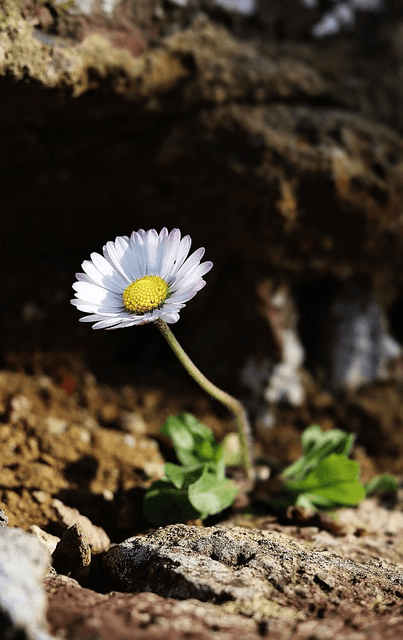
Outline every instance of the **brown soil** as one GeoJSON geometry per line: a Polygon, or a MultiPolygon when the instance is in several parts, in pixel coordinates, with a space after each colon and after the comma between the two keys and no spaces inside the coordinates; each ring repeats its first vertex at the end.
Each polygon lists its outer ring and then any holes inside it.
{"type": "Polygon", "coordinates": [[[21,373],[5,371],[0,374],[0,391],[2,418],[0,433],[2,468],[0,475],[0,505],[9,517],[9,524],[27,529],[30,525],[35,524],[53,533],[61,533],[52,500],[56,498],[86,515],[96,524],[103,527],[115,542],[147,527],[141,512],[141,499],[152,478],[161,477],[164,460],[158,442],[167,456],[169,451],[163,438],[157,434],[167,416],[190,408],[207,424],[221,433],[228,428],[229,420],[220,421],[203,398],[169,398],[167,392],[157,388],[137,388],[127,385],[119,389],[97,384],[93,375],[87,372],[82,375],[81,384],[74,374],[68,375],[59,383],[44,375],[31,376],[21,373]]]}
{"type": "MultiPolygon", "coordinates": [[[[95,524],[104,528],[112,540],[116,542],[148,528],[148,524],[142,516],[141,503],[144,492],[153,479],[162,476],[163,462],[174,457],[167,439],[159,435],[159,430],[168,415],[176,415],[184,410],[193,412],[201,421],[214,430],[218,439],[235,428],[232,420],[200,392],[175,393],[175,384],[164,387],[111,386],[97,383],[94,375],[87,371],[67,374],[55,371],[54,379],[44,374],[31,375],[4,370],[0,376],[0,400],[1,412],[0,441],[2,464],[0,475],[0,505],[10,518],[10,525],[25,528],[35,524],[52,533],[60,534],[62,530],[52,500],[59,499],[68,506],[75,507],[95,524]]],[[[403,473],[403,439],[401,430],[393,427],[398,424],[402,413],[399,390],[393,384],[382,384],[367,388],[344,400],[334,401],[332,407],[333,419],[315,410],[312,398],[303,410],[277,409],[278,425],[261,439],[256,438],[255,451],[261,458],[272,460],[276,469],[300,455],[301,428],[314,421],[326,428],[340,426],[357,432],[357,445],[352,453],[360,461],[364,483],[377,472],[403,473]]],[[[258,491],[260,501],[264,496],[264,488],[258,491]]]]}

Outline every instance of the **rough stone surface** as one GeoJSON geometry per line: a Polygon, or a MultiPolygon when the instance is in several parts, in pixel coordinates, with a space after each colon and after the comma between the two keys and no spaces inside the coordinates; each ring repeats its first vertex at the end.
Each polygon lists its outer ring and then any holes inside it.
{"type": "Polygon", "coordinates": [[[38,539],[45,547],[52,555],[56,547],[60,540],[60,538],[49,533],[43,530],[36,525],[31,525],[29,528],[29,532],[36,536],[38,539]]]}
{"type": "MultiPolygon", "coordinates": [[[[205,14],[195,13],[172,29],[164,29],[140,57],[115,45],[96,30],[83,38],[45,44],[35,37],[35,15],[23,17],[17,4],[1,33],[2,51],[0,71],[7,78],[30,80],[10,87],[6,78],[0,85],[1,141],[10,152],[0,156],[0,169],[8,178],[0,192],[0,203],[7,219],[7,237],[13,237],[21,228],[13,211],[31,212],[40,237],[50,233],[73,273],[88,252],[102,246],[111,233],[111,211],[120,211],[113,233],[129,233],[134,227],[180,226],[206,246],[216,266],[207,287],[195,303],[183,331],[192,345],[194,332],[201,333],[193,354],[219,378],[236,377],[247,356],[260,350],[275,351],[268,327],[258,319],[256,290],[263,277],[274,275],[298,288],[308,281],[319,283],[314,303],[320,303],[323,291],[351,279],[365,277],[380,297],[382,305],[391,305],[399,295],[403,270],[403,239],[400,222],[402,143],[400,134],[372,109],[363,109],[365,92],[348,85],[348,55],[342,54],[346,78],[337,83],[339,69],[329,71],[314,49],[302,56],[301,49],[264,44],[257,37],[241,38],[205,14]],[[214,310],[215,327],[206,340],[201,330],[204,314],[214,310]],[[27,189],[17,188],[22,178],[27,189]],[[229,331],[227,317],[233,318],[229,331]]],[[[28,297],[27,318],[35,326],[43,326],[43,301],[35,294],[32,308],[32,285],[22,282],[21,297],[28,297]]],[[[21,311],[11,294],[14,280],[4,287],[11,299],[7,314],[10,324],[21,311]]],[[[67,275],[61,286],[64,293],[52,312],[59,317],[67,305],[67,275]]],[[[91,336],[84,346],[94,360],[101,359],[97,338],[91,336]]],[[[59,7],[58,28],[70,22],[59,7]]],[[[314,324],[307,305],[301,312],[314,324]]],[[[315,343],[317,330],[311,326],[310,337],[315,343]]],[[[48,260],[54,249],[43,245],[48,260]]],[[[149,16],[155,8],[148,10],[142,2],[143,14],[149,16]]],[[[17,342],[8,349],[18,354],[17,342]]],[[[71,311],[71,326],[77,316],[71,311]]]]}
{"type": "Polygon", "coordinates": [[[61,630],[71,637],[90,637],[96,640],[153,640],[157,638],[161,640],[187,640],[229,640],[240,636],[248,640],[260,638],[256,623],[252,620],[229,613],[212,604],[189,600],[180,602],[151,593],[137,594],[126,594],[120,593],[100,594],[88,589],[83,589],[73,580],[61,576],[46,579],[46,588],[49,600],[49,620],[53,634],[61,630]]]}
{"type": "Polygon", "coordinates": [[[54,569],[59,573],[76,578],[83,578],[88,574],[91,561],[91,550],[85,529],[79,524],[74,524],[65,530],[52,555],[52,561],[54,569]]]}
{"type": "Polygon", "coordinates": [[[104,530],[100,527],[95,526],[87,517],[80,514],[78,510],[65,505],[59,500],[55,499],[52,504],[56,511],[59,522],[65,526],[70,527],[77,524],[79,525],[81,530],[85,535],[91,550],[95,552],[105,550],[110,546],[110,539],[104,530]]]}
{"type": "Polygon", "coordinates": [[[23,638],[27,640],[52,640],[47,631],[46,615],[46,600],[42,582],[49,565],[50,558],[43,545],[36,537],[21,530],[2,527],[0,533],[0,637],[6,639],[23,638]]]}
{"type": "Polygon", "coordinates": [[[278,533],[246,530],[238,528],[228,529],[219,527],[199,528],[182,525],[173,525],[143,537],[135,537],[111,548],[105,556],[105,565],[118,579],[122,591],[151,591],[167,597],[183,599],[191,597],[206,601],[229,604],[231,610],[242,612],[253,611],[253,615],[269,619],[273,610],[273,601],[279,608],[281,618],[287,615],[298,616],[298,602],[312,602],[312,611],[327,617],[347,615],[352,611],[358,614],[372,616],[375,609],[380,614],[386,612],[391,592],[396,601],[403,597],[403,565],[396,566],[373,557],[363,564],[343,558],[331,552],[311,550],[309,546],[278,533]]]}
{"type": "Polygon", "coordinates": [[[251,640],[267,636],[279,640],[291,638],[299,640],[331,640],[336,637],[340,640],[373,640],[381,636],[387,640],[396,640],[403,631],[403,623],[398,613],[387,622],[379,621],[370,624],[358,633],[354,628],[354,622],[337,618],[322,620],[313,615],[311,620],[303,622],[293,620],[291,616],[280,619],[275,615],[280,611],[273,606],[273,615],[269,621],[231,614],[218,605],[192,600],[180,601],[162,597],[152,593],[130,594],[115,593],[99,594],[87,589],[83,589],[72,579],[60,576],[45,580],[49,601],[49,622],[53,633],[67,632],[71,638],[90,637],[96,640],[152,640],[156,638],[162,640],[174,638],[180,640],[232,640],[240,637],[251,640]]]}

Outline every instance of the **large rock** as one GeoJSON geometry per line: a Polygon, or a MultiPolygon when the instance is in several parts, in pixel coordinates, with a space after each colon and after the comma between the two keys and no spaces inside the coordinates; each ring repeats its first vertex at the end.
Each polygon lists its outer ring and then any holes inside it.
{"type": "Polygon", "coordinates": [[[181,599],[196,598],[200,600],[226,604],[230,611],[246,612],[258,619],[269,621],[273,615],[273,603],[276,603],[277,613],[274,617],[300,616],[300,620],[308,620],[314,615],[331,619],[349,615],[366,616],[371,620],[375,609],[378,614],[387,612],[391,592],[395,602],[403,596],[403,568],[374,558],[362,564],[331,552],[311,550],[309,546],[279,533],[237,528],[229,529],[217,527],[201,528],[173,524],[144,537],[135,537],[113,547],[105,555],[105,565],[121,591],[150,591],[166,597],[173,597],[181,599]]]}
{"type": "MultiPolygon", "coordinates": [[[[322,620],[314,615],[308,621],[301,621],[301,615],[293,617],[288,610],[288,616],[279,619],[279,610],[274,604],[271,609],[271,617],[269,621],[260,618],[249,619],[244,615],[235,615],[214,604],[191,600],[180,601],[162,597],[152,593],[130,594],[117,593],[101,594],[82,588],[72,579],[59,576],[47,579],[46,585],[49,601],[48,617],[53,633],[64,634],[73,639],[90,636],[94,640],[171,640],[233,640],[241,637],[245,640],[257,640],[263,637],[278,640],[291,637],[296,640],[345,640],[372,640],[381,637],[385,640],[399,640],[403,630],[403,621],[396,616],[386,622],[376,621],[357,632],[352,621],[334,618],[322,620]]],[[[244,611],[247,616],[252,613],[244,611]]]]}
{"type": "Polygon", "coordinates": [[[259,634],[256,622],[223,611],[217,606],[192,600],[180,602],[150,593],[136,594],[112,593],[100,594],[88,589],[82,589],[75,581],[63,576],[47,579],[46,585],[49,601],[49,621],[53,632],[67,633],[69,638],[90,637],[96,640],[168,640],[185,640],[189,638],[200,640],[231,640],[241,635],[246,640],[258,640],[259,634]]]}
{"type": "Polygon", "coordinates": [[[46,612],[46,599],[43,584],[43,579],[50,562],[50,558],[44,546],[36,537],[21,530],[0,527],[0,638],[6,640],[53,640],[47,631],[46,612]]]}
{"type": "Polygon", "coordinates": [[[45,580],[49,601],[48,616],[53,632],[80,636],[89,634],[96,640],[145,639],[170,637],[221,640],[244,636],[251,639],[268,635],[276,640],[293,637],[299,640],[368,640],[382,636],[390,640],[398,640],[403,628],[400,614],[403,573],[401,537],[403,518],[397,511],[391,512],[379,505],[376,500],[369,500],[355,509],[343,509],[338,515],[344,526],[337,529],[337,536],[314,526],[281,525],[267,517],[253,519],[249,525],[272,527],[272,530],[242,529],[233,526],[202,528],[175,525],[146,536],[134,538],[112,548],[106,555],[108,570],[114,573],[112,583],[107,573],[98,573],[98,588],[108,591],[113,587],[142,591],[138,593],[113,592],[100,594],[80,587],[74,580],[60,576],[45,580]]]}
{"type": "MultiPolygon", "coordinates": [[[[9,259],[3,294],[9,298],[4,317],[15,329],[0,346],[14,363],[21,362],[20,330],[24,330],[24,352],[37,350],[38,341],[47,349],[58,348],[61,333],[76,344],[83,338],[83,347],[95,366],[110,371],[120,352],[138,355],[137,337],[118,334],[105,353],[105,339],[78,328],[76,311],[67,309],[71,281],[81,262],[109,239],[141,227],[178,226],[206,248],[215,265],[206,287],[183,314],[182,335],[203,368],[225,386],[239,379],[239,371],[252,353],[275,356],[277,347],[267,324],[260,318],[257,288],[267,276],[290,284],[300,295],[300,315],[315,346],[318,333],[311,311],[341,282],[362,278],[379,294],[381,305],[390,305],[399,294],[403,270],[403,237],[400,220],[401,211],[403,150],[401,136],[373,111],[366,112],[357,96],[362,94],[319,65],[313,44],[309,49],[276,46],[250,34],[242,39],[204,13],[190,13],[186,19],[174,19],[175,29],[163,29],[141,55],[129,46],[118,46],[112,37],[118,8],[111,23],[98,28],[93,17],[75,17],[56,7],[59,27],[44,28],[41,15],[15,6],[7,17],[7,28],[0,26],[0,139],[4,150],[0,155],[0,206],[5,221],[4,242],[19,236],[18,248],[28,256],[34,220],[38,260],[26,262],[17,253],[9,259]],[[91,26],[79,32],[71,23],[91,26]],[[47,40],[38,36],[38,27],[46,32],[47,40]],[[301,287],[311,282],[307,296],[301,287]],[[206,317],[212,327],[205,331],[206,317]]],[[[151,12],[144,3],[142,31],[149,29],[151,12]]],[[[141,10],[124,23],[136,26],[141,10]]],[[[161,363],[159,351],[154,363],[161,363]]]]}

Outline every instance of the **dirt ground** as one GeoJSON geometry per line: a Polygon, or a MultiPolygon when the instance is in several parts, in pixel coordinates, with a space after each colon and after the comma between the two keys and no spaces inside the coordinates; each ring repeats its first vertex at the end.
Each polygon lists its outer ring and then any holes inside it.
{"type": "MultiPolygon", "coordinates": [[[[2,467],[0,474],[0,504],[9,517],[9,524],[27,529],[33,524],[59,536],[64,528],[58,523],[57,510],[51,505],[55,498],[87,515],[93,523],[104,528],[112,541],[116,542],[150,528],[142,514],[141,503],[144,492],[154,478],[161,477],[164,461],[175,458],[168,442],[158,431],[168,415],[176,415],[184,410],[193,412],[202,422],[214,430],[218,440],[235,428],[231,417],[200,392],[185,387],[182,393],[159,387],[127,385],[114,387],[98,383],[92,373],[82,370],[79,375],[66,369],[63,375],[28,374],[9,370],[2,371],[0,377],[1,426],[0,433],[2,467]]],[[[300,437],[304,418],[308,423],[316,421],[324,428],[340,426],[358,433],[353,455],[361,463],[363,482],[378,472],[403,473],[403,438],[400,429],[396,428],[403,415],[400,391],[395,385],[385,383],[373,386],[344,399],[334,400],[324,416],[314,405],[315,397],[309,398],[304,411],[296,410],[278,409],[278,425],[262,439],[256,438],[255,453],[261,459],[274,461],[274,471],[300,454],[300,437]]],[[[259,500],[264,499],[264,489],[259,488],[259,500]]],[[[316,396],[319,405],[320,392],[316,396]]]]}

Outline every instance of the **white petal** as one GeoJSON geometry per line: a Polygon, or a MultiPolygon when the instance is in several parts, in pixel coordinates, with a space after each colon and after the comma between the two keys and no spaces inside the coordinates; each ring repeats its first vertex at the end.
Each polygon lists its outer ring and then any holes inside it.
{"type": "Polygon", "coordinates": [[[200,279],[195,285],[190,288],[187,288],[183,290],[181,289],[172,295],[172,300],[175,304],[178,303],[186,303],[198,293],[206,284],[205,280],[200,279]]]}
{"type": "Polygon", "coordinates": [[[188,272],[194,265],[199,264],[206,250],[202,247],[194,252],[183,264],[176,274],[176,278],[180,279],[184,273],[188,272]]]}
{"type": "Polygon", "coordinates": [[[87,274],[83,273],[76,273],[75,276],[77,280],[78,281],[87,282],[91,284],[96,284],[87,274]]]}
{"type": "Polygon", "coordinates": [[[129,284],[131,280],[121,264],[121,253],[120,248],[116,247],[114,242],[110,241],[106,243],[103,249],[105,258],[107,258],[110,262],[115,268],[125,279],[129,284]]]}
{"type": "Polygon", "coordinates": [[[161,231],[158,237],[158,248],[157,265],[157,269],[156,273],[161,276],[161,269],[164,259],[166,252],[166,243],[168,236],[168,231],[165,226],[161,231]]]}
{"type": "Polygon", "coordinates": [[[179,319],[179,313],[171,312],[173,313],[167,313],[162,316],[166,323],[167,322],[169,324],[176,323],[179,319]]]}
{"type": "Polygon", "coordinates": [[[122,294],[123,291],[126,286],[126,284],[121,276],[116,271],[111,275],[106,275],[102,273],[98,270],[93,262],[89,261],[84,261],[82,264],[82,268],[91,279],[95,283],[113,292],[122,294]]]}
{"type": "Polygon", "coordinates": [[[133,257],[136,261],[136,266],[137,270],[136,275],[136,279],[143,277],[147,274],[147,252],[144,239],[139,232],[133,232],[130,239],[130,244],[131,252],[133,257]]]}
{"type": "Polygon", "coordinates": [[[147,232],[145,244],[146,248],[147,264],[146,270],[148,275],[157,275],[157,270],[159,255],[158,257],[158,252],[159,240],[158,235],[155,229],[152,229],[147,232]]]}
{"type": "Polygon", "coordinates": [[[130,238],[127,242],[125,239],[119,237],[116,239],[117,251],[120,257],[120,265],[123,270],[127,275],[131,283],[141,277],[137,258],[136,253],[134,253],[130,244],[130,238]]]}
{"type": "Polygon", "coordinates": [[[165,240],[163,245],[160,266],[160,275],[162,279],[167,280],[168,276],[176,266],[175,260],[176,261],[180,243],[181,235],[179,229],[174,229],[165,240]]]}
{"type": "Polygon", "coordinates": [[[79,310],[85,313],[98,314],[104,316],[120,316],[123,310],[117,310],[114,308],[106,307],[87,303],[77,300],[71,301],[72,304],[76,303],[74,306],[79,310]]]}
{"type": "Polygon", "coordinates": [[[184,237],[180,243],[174,271],[176,274],[184,262],[189,253],[191,245],[191,239],[189,235],[184,237]]]}
{"type": "Polygon", "coordinates": [[[212,267],[212,262],[203,262],[205,263],[195,265],[187,271],[182,273],[182,275],[179,279],[175,278],[171,285],[170,283],[170,288],[172,292],[178,291],[181,288],[191,286],[197,283],[198,280],[209,271],[212,267]]]}
{"type": "Polygon", "coordinates": [[[118,318],[111,318],[107,319],[103,319],[95,323],[92,328],[95,329],[107,328],[111,328],[113,326],[117,326],[121,324],[122,320],[118,318]]]}
{"type": "Polygon", "coordinates": [[[107,302],[109,304],[121,304],[122,296],[107,290],[97,285],[86,282],[78,281],[73,284],[73,288],[76,292],[76,297],[87,302],[98,304],[107,302]]]}
{"type": "Polygon", "coordinates": [[[122,276],[107,259],[103,256],[93,251],[90,256],[91,260],[94,264],[98,271],[103,275],[111,278],[118,279],[122,284],[122,286],[127,286],[126,281],[122,276]]]}
{"type": "Polygon", "coordinates": [[[80,318],[79,319],[80,322],[93,322],[98,321],[104,319],[104,316],[103,316],[96,314],[92,314],[90,315],[84,316],[80,318]]]}

